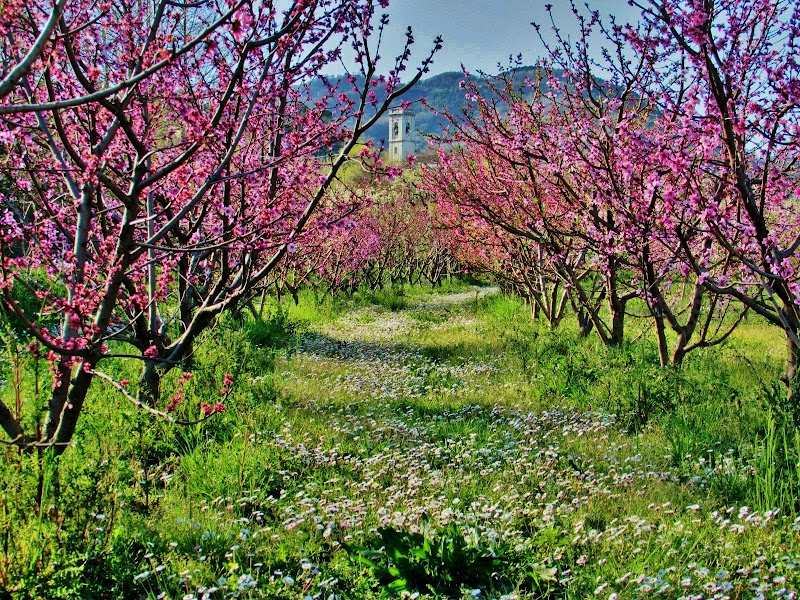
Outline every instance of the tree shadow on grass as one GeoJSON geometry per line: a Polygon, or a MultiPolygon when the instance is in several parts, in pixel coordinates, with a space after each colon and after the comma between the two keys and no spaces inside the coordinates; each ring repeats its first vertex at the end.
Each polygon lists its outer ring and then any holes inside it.
{"type": "Polygon", "coordinates": [[[460,342],[453,344],[426,343],[420,344],[395,341],[361,341],[341,340],[325,334],[314,333],[305,335],[300,339],[299,346],[305,353],[320,357],[341,360],[361,359],[383,361],[394,363],[416,364],[422,361],[447,364],[461,364],[483,359],[488,354],[486,346],[481,341],[460,342]]]}

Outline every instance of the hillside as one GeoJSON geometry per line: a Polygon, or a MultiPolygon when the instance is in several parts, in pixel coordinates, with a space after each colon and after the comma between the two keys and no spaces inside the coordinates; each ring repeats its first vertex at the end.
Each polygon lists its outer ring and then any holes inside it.
{"type": "MultiPolygon", "coordinates": [[[[459,83],[464,79],[463,73],[456,71],[452,71],[435,75],[421,80],[403,99],[413,102],[425,97],[429,106],[439,111],[457,112],[465,105],[464,90],[459,87],[459,83]]],[[[416,121],[416,128],[421,135],[439,134],[446,123],[444,118],[431,112],[420,105],[415,103],[414,107],[417,112],[416,121]]],[[[388,117],[384,116],[369,133],[367,137],[373,140],[377,143],[386,138],[388,131],[388,117]]],[[[514,69],[514,76],[521,81],[526,77],[535,77],[535,68],[530,66],[514,69]]],[[[312,83],[311,90],[313,97],[320,98],[325,94],[326,88],[322,81],[312,83]]],[[[483,83],[479,86],[482,93],[488,92],[488,86],[483,83]]],[[[385,96],[381,88],[376,90],[381,102],[385,96]]],[[[344,82],[342,89],[349,87],[342,75],[339,79],[344,82]]],[[[334,76],[328,80],[332,83],[338,78],[334,76]]],[[[363,79],[357,82],[360,88],[363,84],[363,79]]]]}

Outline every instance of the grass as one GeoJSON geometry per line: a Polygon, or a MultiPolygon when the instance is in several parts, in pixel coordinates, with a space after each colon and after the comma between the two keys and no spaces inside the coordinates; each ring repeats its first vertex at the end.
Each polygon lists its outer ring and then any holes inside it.
{"type": "MultiPolygon", "coordinates": [[[[482,288],[453,285],[443,291],[414,288],[315,301],[305,290],[298,306],[269,304],[259,320],[223,321],[197,345],[195,375],[186,388],[185,411],[209,395],[225,372],[237,377],[226,412],[203,424],[184,429],[151,419],[97,385],[74,447],[56,461],[48,456],[4,451],[0,492],[0,599],[54,598],[315,598],[366,599],[419,592],[421,598],[724,598],[795,597],[800,581],[798,498],[800,440],[770,386],[780,372],[782,340],[752,319],[726,346],[691,353],[681,371],[660,368],[647,332],[638,332],[622,347],[608,350],[568,321],[555,331],[530,320],[530,310],[516,300],[482,288]]],[[[29,379],[23,391],[30,403],[29,379]]]]}

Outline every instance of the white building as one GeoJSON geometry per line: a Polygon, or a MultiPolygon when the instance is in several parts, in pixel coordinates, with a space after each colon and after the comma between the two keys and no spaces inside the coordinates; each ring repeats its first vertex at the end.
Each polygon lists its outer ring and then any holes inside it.
{"type": "Polygon", "coordinates": [[[393,108],[389,110],[389,154],[391,159],[398,162],[405,161],[409,155],[414,154],[416,150],[416,146],[415,113],[409,109],[399,108],[393,108]]]}

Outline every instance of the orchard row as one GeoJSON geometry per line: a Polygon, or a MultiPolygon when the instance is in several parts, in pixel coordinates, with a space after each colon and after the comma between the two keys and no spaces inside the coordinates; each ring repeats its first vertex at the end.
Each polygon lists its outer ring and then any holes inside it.
{"type": "Polygon", "coordinates": [[[437,160],[423,160],[418,175],[390,183],[400,169],[385,163],[377,146],[359,140],[427,72],[440,40],[404,84],[413,35],[385,74],[378,65],[380,34],[389,24],[373,0],[296,2],[283,9],[277,2],[201,1],[179,7],[169,0],[121,4],[58,0],[53,7],[11,0],[3,5],[0,83],[0,287],[6,319],[52,371],[45,413],[0,403],[0,423],[10,443],[55,445],[59,453],[71,441],[92,382],[99,379],[140,408],[170,421],[174,416],[160,389],[163,376],[175,367],[190,371],[196,338],[225,312],[241,310],[266,288],[296,296],[301,285],[312,284],[320,294],[426,279],[432,283],[463,267],[490,273],[507,288],[521,292],[553,326],[570,306],[586,333],[593,331],[609,346],[623,343],[627,315],[637,312],[653,321],[662,364],[680,364],[688,351],[720,342],[751,311],[786,334],[788,382],[794,379],[800,354],[800,282],[798,273],[800,172],[800,7],[785,0],[733,0],[717,3],[688,0],[642,0],[639,23],[628,26],[575,10],[580,35],[574,43],[558,30],[532,80],[514,80],[514,69],[485,84],[465,73],[463,113],[445,115],[451,126],[436,141],[437,160]],[[139,382],[118,381],[105,367],[116,357],[141,363],[139,382]],[[373,178],[367,188],[347,171],[354,162],[373,178]],[[341,78],[323,76],[336,63],[348,70],[341,78]],[[324,97],[311,95],[312,82],[326,82],[324,97]]]}

